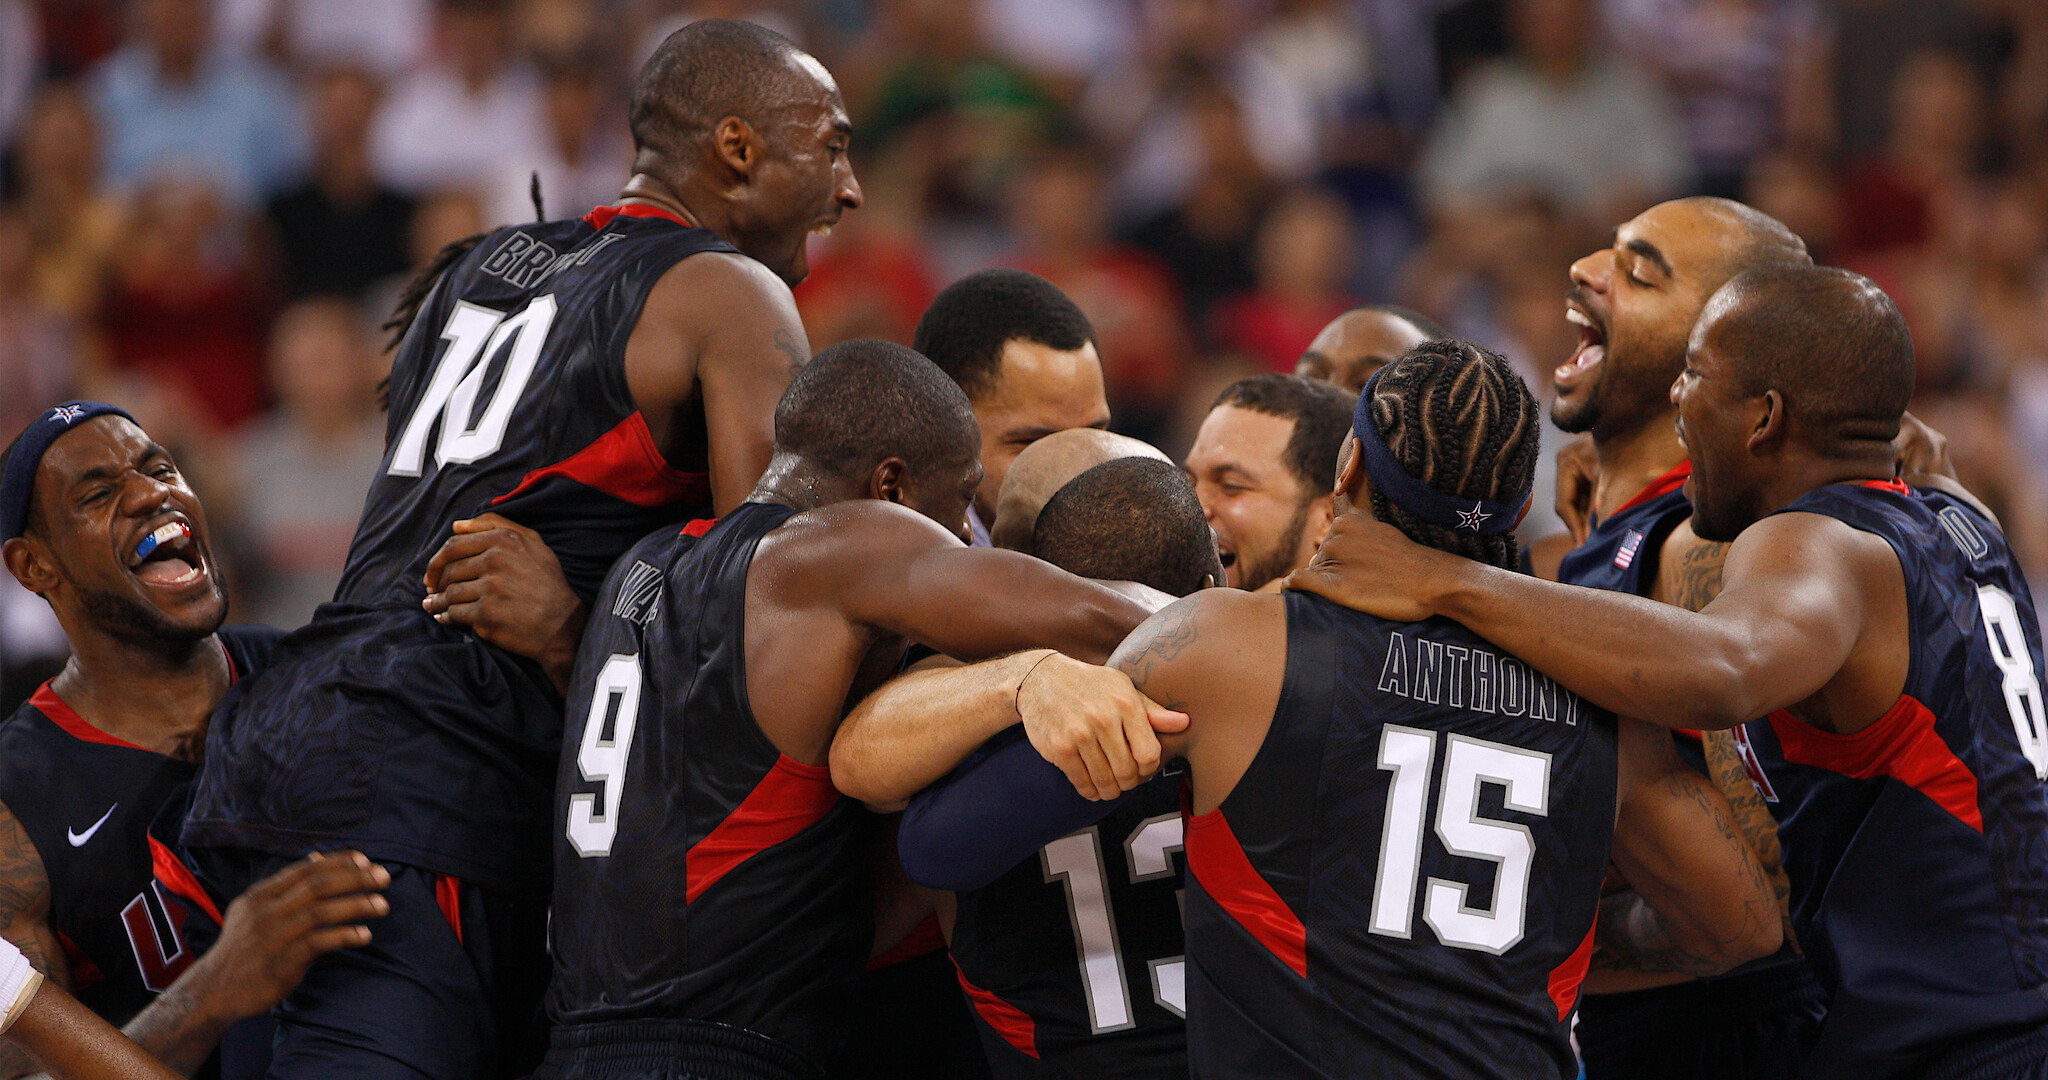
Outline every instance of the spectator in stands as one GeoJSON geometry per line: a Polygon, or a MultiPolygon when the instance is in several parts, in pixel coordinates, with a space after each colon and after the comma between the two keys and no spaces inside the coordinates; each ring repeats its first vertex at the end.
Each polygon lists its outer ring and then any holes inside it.
{"type": "Polygon", "coordinates": [[[1600,51],[1591,0],[1509,0],[1510,56],[1478,71],[1459,88],[1426,145],[1417,173],[1421,190],[1437,212],[1456,215],[1476,204],[1535,194],[1574,216],[1603,223],[1627,219],[1635,210],[1687,188],[1692,170],[1676,113],[1667,95],[1645,71],[1600,51]]]}
{"type": "Polygon", "coordinates": [[[579,215],[614,201],[633,164],[633,149],[618,108],[605,106],[604,57],[588,47],[572,53],[543,53],[539,59],[544,125],[535,157],[528,161],[508,161],[486,192],[488,220],[494,225],[533,220],[532,178],[538,175],[546,213],[552,218],[579,215]]]}
{"type": "Polygon", "coordinates": [[[1239,108],[1224,85],[1211,77],[1198,77],[1184,91],[1200,148],[1202,169],[1184,201],[1140,224],[1132,233],[1133,242],[1161,258],[1179,283],[1189,324],[1197,326],[1223,297],[1254,287],[1253,254],[1255,233],[1272,185],[1247,143],[1239,108]]]}
{"type": "Polygon", "coordinates": [[[440,188],[466,188],[481,194],[512,169],[537,162],[545,126],[541,92],[532,72],[513,52],[508,0],[439,0],[435,21],[436,52],[432,61],[395,85],[371,128],[372,165],[381,180],[400,190],[417,195],[440,188]]]}
{"type": "Polygon", "coordinates": [[[277,409],[247,428],[237,441],[234,530],[247,557],[241,583],[248,588],[246,604],[237,599],[238,618],[289,629],[306,623],[315,607],[330,598],[341,573],[363,496],[382,459],[384,426],[375,404],[374,385],[382,374],[360,307],[340,297],[301,300],[281,311],[271,332],[268,371],[277,396],[277,409]]]}
{"type": "Polygon", "coordinates": [[[1092,322],[1119,430],[1154,442],[1173,399],[1191,348],[1174,282],[1166,268],[1146,252],[1115,242],[1109,234],[1104,187],[1094,155],[1081,148],[1048,150],[1016,184],[1010,221],[1021,246],[1015,264],[1047,279],[1072,298],[1092,322]]]}
{"type": "Polygon", "coordinates": [[[1963,54],[1946,50],[1925,50],[1908,57],[1890,88],[1891,112],[1888,135],[1881,152],[1850,162],[1842,188],[1844,220],[1841,255],[1846,264],[1884,280],[1884,271],[1868,261],[1925,245],[1933,236],[1939,206],[1967,197],[1963,190],[1981,170],[1989,127],[1986,94],[1981,75],[1963,54]]]}
{"type": "Polygon", "coordinates": [[[210,0],[139,0],[132,6],[134,37],[92,72],[93,99],[106,139],[104,167],[110,183],[130,188],[167,172],[202,179],[232,205],[248,204],[281,189],[296,173],[303,159],[302,129],[293,86],[279,74],[251,58],[226,57],[207,49],[210,0]]]}
{"type": "Polygon", "coordinates": [[[98,124],[81,87],[75,82],[45,83],[34,100],[17,148],[19,200],[34,235],[30,286],[39,305],[82,326],[96,315],[106,270],[116,244],[120,241],[126,213],[123,203],[103,190],[100,180],[98,124]]]}
{"type": "Polygon", "coordinates": [[[415,200],[379,182],[371,171],[367,139],[381,91],[372,76],[358,68],[333,68],[319,75],[312,96],[313,165],[303,183],[269,205],[269,219],[276,232],[289,293],[295,297],[325,292],[359,296],[373,283],[403,272],[408,264],[406,246],[415,200]]]}
{"type": "Polygon", "coordinates": [[[25,210],[0,206],[0,430],[21,430],[37,418],[46,402],[73,399],[78,348],[77,328],[67,319],[40,306],[33,283],[35,233],[25,210]]]}
{"type": "Polygon", "coordinates": [[[1259,230],[1257,249],[1257,288],[1229,299],[1214,311],[1209,335],[1224,348],[1248,357],[1265,370],[1289,373],[1323,327],[1354,305],[1347,291],[1354,241],[1349,211],[1341,200],[1323,189],[1301,188],[1281,198],[1259,230]]]}

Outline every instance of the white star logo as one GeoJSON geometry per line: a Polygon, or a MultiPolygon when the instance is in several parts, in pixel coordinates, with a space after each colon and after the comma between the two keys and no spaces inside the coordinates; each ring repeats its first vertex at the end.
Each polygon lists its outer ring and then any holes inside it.
{"type": "Polygon", "coordinates": [[[74,421],[87,410],[82,406],[74,405],[65,405],[52,408],[50,418],[68,424],[74,421]]]}
{"type": "Polygon", "coordinates": [[[1459,519],[1457,529],[1470,529],[1476,532],[1480,529],[1482,522],[1494,515],[1483,512],[1481,503],[1476,503],[1471,511],[1456,512],[1459,519]]]}

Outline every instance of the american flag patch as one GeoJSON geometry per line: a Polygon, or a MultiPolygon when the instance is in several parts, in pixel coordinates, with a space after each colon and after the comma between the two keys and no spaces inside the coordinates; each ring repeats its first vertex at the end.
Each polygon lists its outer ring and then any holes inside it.
{"type": "Polygon", "coordinates": [[[1616,568],[1625,570],[1630,567],[1637,552],[1645,537],[1643,532],[1635,530],[1630,530],[1625,537],[1623,542],[1613,560],[1613,564],[1616,568]]]}

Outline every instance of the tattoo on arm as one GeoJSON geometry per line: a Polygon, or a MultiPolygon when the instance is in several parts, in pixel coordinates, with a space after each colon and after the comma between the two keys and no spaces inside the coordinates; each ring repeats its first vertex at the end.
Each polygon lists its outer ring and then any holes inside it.
{"type": "Polygon", "coordinates": [[[1696,541],[1682,553],[1677,569],[1672,602],[1696,613],[1713,600],[1721,592],[1723,566],[1729,544],[1705,541],[1696,541]]]}
{"type": "MultiPolygon", "coordinates": [[[[1783,917],[1768,902],[1745,900],[1742,923],[1724,935],[1717,935],[1706,943],[1708,955],[1700,955],[1674,940],[1659,913],[1634,890],[1603,896],[1593,966],[1603,971],[1680,974],[1699,978],[1717,974],[1730,966],[1721,959],[1721,947],[1747,938],[1755,929],[1783,917]]],[[[1747,847],[1750,843],[1710,794],[1706,781],[1689,770],[1663,777],[1659,782],[1664,800],[1688,802],[1684,812],[1708,819],[1722,844],[1734,849],[1747,847]]],[[[1771,895],[1772,890],[1756,860],[1742,859],[1749,896],[1771,895]]]]}
{"type": "Polygon", "coordinates": [[[804,365],[805,359],[792,334],[785,328],[779,328],[774,331],[773,340],[775,348],[785,353],[789,359],[789,369],[792,374],[804,365]]]}
{"type": "Polygon", "coordinates": [[[1711,778],[1727,799],[1737,824],[1769,880],[1786,939],[1796,952],[1801,950],[1789,918],[1789,878],[1782,866],[1782,853],[1776,822],[1742,763],[1730,731],[1702,732],[1703,748],[1711,778]]]}
{"type": "Polygon", "coordinates": [[[1139,689],[1170,709],[1183,710],[1187,707],[1184,701],[1164,699],[1158,696],[1158,687],[1149,685],[1158,673],[1157,666],[1174,660],[1186,648],[1196,640],[1198,635],[1196,616],[1193,607],[1182,605],[1161,612],[1159,624],[1135,653],[1120,658],[1117,663],[1139,689]]]}
{"type": "MultiPolygon", "coordinates": [[[[47,929],[49,886],[47,874],[36,848],[17,819],[4,807],[0,807],[0,927],[36,968],[59,985],[69,990],[68,960],[52,949],[54,937],[47,929]]],[[[0,1076],[16,1077],[41,1070],[41,1064],[27,1052],[10,1043],[0,1045],[0,1076]]]]}

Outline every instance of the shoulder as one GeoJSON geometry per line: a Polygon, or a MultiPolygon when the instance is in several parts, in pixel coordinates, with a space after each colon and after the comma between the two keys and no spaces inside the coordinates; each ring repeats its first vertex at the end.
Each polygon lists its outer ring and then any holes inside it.
{"type": "Polygon", "coordinates": [[[1211,588],[1194,593],[1155,613],[1129,635],[1108,662],[1126,672],[1139,687],[1160,701],[1148,686],[1185,691],[1189,676],[1235,670],[1262,656],[1285,656],[1284,648],[1260,647],[1285,637],[1286,594],[1250,593],[1228,588],[1211,588]]]}
{"type": "Polygon", "coordinates": [[[1801,508],[1774,513],[1749,526],[1727,548],[1725,554],[1725,577],[1731,589],[1737,582],[1758,578],[1798,578],[1812,581],[1845,580],[1874,573],[1899,574],[1901,563],[1892,545],[1883,537],[1816,509],[1801,508]]]}
{"type": "Polygon", "coordinates": [[[762,538],[757,559],[794,571],[817,570],[837,574],[849,569],[871,569],[899,564],[902,559],[929,551],[953,549],[968,551],[966,544],[928,517],[902,506],[879,499],[852,499],[795,514],[762,538]]]}
{"type": "Polygon", "coordinates": [[[793,295],[787,285],[764,265],[741,253],[727,250],[703,250],[679,259],[663,274],[655,288],[657,297],[672,302],[695,302],[697,306],[722,311],[727,304],[793,305],[793,295]]]}

